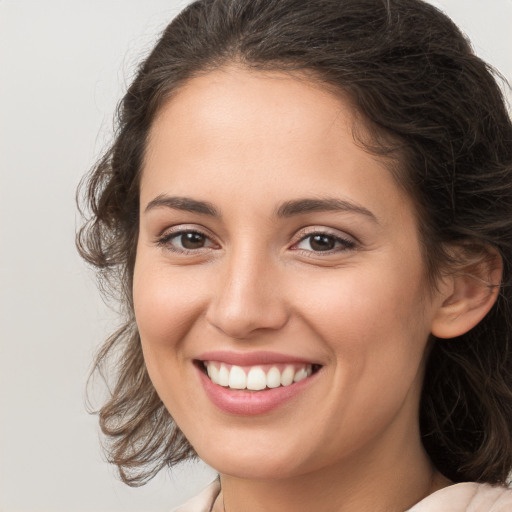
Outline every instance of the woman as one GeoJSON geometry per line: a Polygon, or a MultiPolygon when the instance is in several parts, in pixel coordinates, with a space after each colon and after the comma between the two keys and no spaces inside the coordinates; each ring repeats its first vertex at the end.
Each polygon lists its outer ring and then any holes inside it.
{"type": "Polygon", "coordinates": [[[109,454],[126,484],[141,485],[163,467],[198,455],[219,472],[219,480],[180,511],[349,511],[512,510],[512,496],[505,486],[512,463],[512,390],[510,340],[510,264],[512,252],[512,127],[500,91],[487,66],[472,53],[468,43],[451,21],[432,6],[416,0],[199,0],[188,7],[168,26],[121,102],[116,141],[91,174],[85,194],[92,216],[79,234],[79,250],[120,294],[127,313],[126,325],[108,340],[97,358],[97,369],[116,356],[117,371],[112,395],[100,411],[101,428],[110,441],[109,454]]]}

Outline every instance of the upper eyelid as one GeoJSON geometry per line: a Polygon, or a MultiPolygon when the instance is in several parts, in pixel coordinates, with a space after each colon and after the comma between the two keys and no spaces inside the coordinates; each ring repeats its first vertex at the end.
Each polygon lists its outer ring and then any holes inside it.
{"type": "Polygon", "coordinates": [[[357,238],[345,231],[343,231],[333,228],[328,228],[325,226],[308,226],[307,228],[298,231],[292,242],[288,247],[289,250],[300,252],[305,257],[317,259],[322,257],[326,258],[328,257],[346,253],[347,251],[352,252],[361,248],[360,242],[357,238]],[[317,234],[320,235],[326,235],[338,240],[342,247],[337,247],[324,251],[317,251],[295,247],[308,238],[317,234]]]}
{"type": "Polygon", "coordinates": [[[323,234],[327,235],[344,240],[349,240],[355,243],[359,243],[359,240],[353,235],[344,231],[339,230],[334,228],[330,228],[323,226],[310,226],[297,231],[293,238],[295,243],[315,234],[323,234]]]}
{"type": "Polygon", "coordinates": [[[167,228],[158,235],[154,241],[155,246],[175,254],[185,256],[197,256],[204,255],[213,249],[215,250],[220,248],[218,242],[213,238],[205,233],[201,230],[193,228],[180,228],[174,230],[167,228]],[[202,247],[191,249],[183,247],[183,248],[176,247],[173,243],[174,239],[179,237],[184,233],[196,233],[203,236],[212,244],[202,247]]]}
{"type": "MultiPolygon", "coordinates": [[[[304,227],[296,231],[292,236],[290,243],[292,245],[296,244],[309,236],[317,234],[324,234],[342,240],[353,242],[354,244],[358,244],[359,240],[353,235],[345,231],[334,228],[319,225],[315,226],[313,225],[304,227]]],[[[201,225],[195,224],[179,224],[172,226],[168,226],[159,232],[155,239],[158,241],[167,236],[172,237],[184,232],[193,232],[198,233],[206,237],[216,244],[220,244],[217,236],[212,233],[209,229],[201,225]]]]}
{"type": "Polygon", "coordinates": [[[317,232],[315,233],[310,233],[303,236],[293,243],[293,245],[296,245],[310,238],[316,236],[314,235],[326,236],[335,240],[355,245],[356,242],[354,241],[349,237],[345,237],[324,232],[317,232]]]}
{"type": "Polygon", "coordinates": [[[216,237],[208,229],[203,226],[195,224],[178,224],[173,226],[168,226],[163,229],[157,234],[157,238],[161,238],[167,235],[176,235],[185,232],[193,232],[201,234],[209,238],[213,239],[216,237]]]}
{"type": "Polygon", "coordinates": [[[190,252],[190,254],[213,249],[218,248],[220,245],[216,237],[209,234],[209,230],[203,227],[197,227],[197,225],[192,225],[181,224],[169,227],[169,226],[159,232],[154,239],[154,245],[162,247],[173,245],[172,241],[181,234],[189,232],[190,233],[196,233],[201,235],[208,239],[212,245],[196,249],[177,249],[177,252],[181,252],[185,253],[190,252]]]}

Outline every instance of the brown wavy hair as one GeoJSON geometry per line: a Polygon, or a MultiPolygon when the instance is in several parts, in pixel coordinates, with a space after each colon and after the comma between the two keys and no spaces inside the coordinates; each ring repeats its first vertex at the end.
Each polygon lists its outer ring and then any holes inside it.
{"type": "Polygon", "coordinates": [[[109,460],[118,466],[122,480],[131,485],[142,485],[164,467],[195,457],[195,453],[159,399],[146,372],[133,310],[132,281],[138,232],[140,173],[149,130],[161,105],[187,80],[233,62],[258,70],[277,70],[303,73],[350,98],[364,121],[364,143],[368,150],[391,158],[399,181],[415,199],[427,271],[433,281],[442,269],[453,264],[445,248],[456,243],[476,249],[493,246],[503,258],[504,272],[497,302],[482,322],[465,335],[451,340],[432,340],[420,409],[421,438],[435,466],[452,481],[505,482],[512,466],[512,287],[512,124],[496,78],[498,74],[473,53],[468,41],[451,20],[434,7],[419,0],[198,0],[187,7],[167,26],[153,50],[141,65],[117,110],[117,129],[113,143],[80,186],[78,198],[86,219],[76,238],[80,254],[97,269],[102,290],[121,301],[125,324],[104,343],[96,358],[94,372],[101,372],[111,384],[109,396],[98,413],[109,460]]]}

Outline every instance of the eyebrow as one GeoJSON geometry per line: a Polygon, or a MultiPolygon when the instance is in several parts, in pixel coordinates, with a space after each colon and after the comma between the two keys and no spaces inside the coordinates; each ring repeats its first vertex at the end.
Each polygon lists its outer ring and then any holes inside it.
{"type": "MultiPolygon", "coordinates": [[[[275,211],[275,216],[279,218],[287,218],[311,212],[320,212],[337,211],[361,214],[368,217],[376,223],[379,224],[378,220],[372,212],[364,207],[351,201],[337,198],[302,198],[285,202],[275,211]]],[[[146,212],[156,208],[163,207],[200,214],[216,217],[221,217],[219,212],[210,202],[195,200],[187,197],[173,196],[169,196],[161,194],[147,204],[145,211],[146,212]]]]}
{"type": "Polygon", "coordinates": [[[220,217],[219,213],[215,207],[209,202],[195,200],[187,197],[183,197],[169,196],[162,194],[151,201],[148,204],[145,209],[145,213],[155,208],[164,207],[212,216],[220,217]]]}
{"type": "Polygon", "coordinates": [[[281,218],[293,216],[311,212],[337,211],[361,214],[368,217],[378,224],[379,223],[376,217],[371,211],[360,205],[351,201],[335,198],[305,198],[301,199],[288,201],[282,204],[277,211],[276,216],[281,218]]]}

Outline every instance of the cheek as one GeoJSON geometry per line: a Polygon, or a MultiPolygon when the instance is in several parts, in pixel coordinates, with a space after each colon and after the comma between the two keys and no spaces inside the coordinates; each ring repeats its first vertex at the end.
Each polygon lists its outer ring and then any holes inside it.
{"type": "Polygon", "coordinates": [[[428,329],[425,312],[425,288],[420,270],[403,268],[399,269],[390,265],[368,265],[361,269],[341,269],[335,273],[316,274],[310,278],[303,276],[299,286],[296,290],[296,294],[301,297],[301,307],[307,319],[319,329],[332,333],[334,337],[351,334],[361,340],[377,330],[384,332],[414,330],[420,323],[422,330],[428,329]]]}
{"type": "Polygon", "coordinates": [[[136,322],[139,331],[145,364],[152,382],[158,394],[168,409],[179,415],[183,402],[189,403],[188,390],[182,385],[189,376],[186,372],[191,370],[191,365],[183,364],[186,358],[183,350],[186,339],[198,314],[198,294],[193,293],[194,286],[185,286],[179,276],[174,276],[170,267],[157,261],[146,259],[144,254],[138,254],[134,272],[133,298],[136,322]]]}
{"type": "Polygon", "coordinates": [[[195,318],[200,314],[202,298],[199,278],[194,277],[194,273],[181,270],[179,273],[173,272],[168,265],[153,261],[146,261],[143,253],[137,260],[134,272],[134,286],[133,291],[135,315],[143,346],[150,346],[155,350],[167,348],[177,345],[190,328],[195,318]]]}
{"type": "MultiPolygon", "coordinates": [[[[424,289],[421,268],[399,268],[386,265],[387,272],[374,272],[371,267],[366,267],[364,272],[347,272],[338,281],[338,286],[333,286],[333,281],[326,277],[323,283],[318,278],[302,285],[309,290],[308,294],[302,292],[304,319],[311,331],[317,333],[328,346],[332,359],[332,386],[327,404],[331,404],[330,415],[338,420],[333,424],[340,425],[356,439],[363,439],[390,421],[410,392],[417,393],[421,383],[425,348],[430,330],[428,317],[425,313],[424,289]],[[363,416],[369,420],[363,425],[359,419],[363,416]]],[[[335,442],[338,437],[337,429],[329,432],[335,442]]]]}
{"type": "Polygon", "coordinates": [[[371,400],[375,393],[385,390],[388,396],[402,394],[415,378],[421,368],[426,344],[430,331],[429,317],[425,297],[425,288],[421,266],[394,265],[389,261],[387,265],[368,265],[362,272],[355,269],[341,269],[336,280],[329,274],[309,280],[303,280],[300,289],[303,317],[310,330],[320,336],[327,345],[342,386],[352,388],[350,392],[357,393],[361,401],[371,400]]]}

